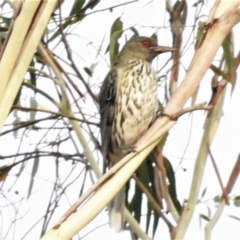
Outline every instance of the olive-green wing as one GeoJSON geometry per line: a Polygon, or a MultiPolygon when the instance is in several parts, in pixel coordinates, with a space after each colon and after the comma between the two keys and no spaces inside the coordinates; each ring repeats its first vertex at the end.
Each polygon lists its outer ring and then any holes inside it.
{"type": "Polygon", "coordinates": [[[104,165],[104,171],[105,171],[107,160],[107,154],[111,147],[111,138],[112,126],[115,113],[115,105],[116,91],[117,73],[115,69],[112,69],[107,75],[104,80],[101,88],[99,96],[100,112],[100,126],[101,136],[102,146],[102,150],[104,165]]]}

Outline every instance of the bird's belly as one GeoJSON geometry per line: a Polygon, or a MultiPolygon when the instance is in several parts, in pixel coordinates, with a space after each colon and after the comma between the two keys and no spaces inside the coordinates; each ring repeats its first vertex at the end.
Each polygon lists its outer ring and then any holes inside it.
{"type": "Polygon", "coordinates": [[[121,147],[123,150],[127,150],[135,144],[146,131],[151,123],[153,121],[156,114],[156,108],[148,104],[142,107],[144,107],[148,108],[147,111],[143,108],[139,109],[135,109],[132,117],[131,118],[127,118],[122,125],[122,138],[121,147]]]}
{"type": "Polygon", "coordinates": [[[141,137],[145,133],[149,126],[156,116],[156,112],[158,108],[157,89],[157,83],[155,75],[151,74],[147,77],[145,76],[140,82],[139,80],[132,84],[130,88],[123,92],[121,97],[117,103],[117,109],[114,122],[114,128],[118,134],[114,134],[116,146],[124,151],[129,150],[141,137]]]}

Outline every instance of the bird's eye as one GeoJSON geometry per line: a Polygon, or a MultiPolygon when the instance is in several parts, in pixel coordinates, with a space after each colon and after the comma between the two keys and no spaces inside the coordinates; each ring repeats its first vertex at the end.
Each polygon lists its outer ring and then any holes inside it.
{"type": "Polygon", "coordinates": [[[150,45],[150,42],[146,40],[143,40],[142,42],[142,46],[147,47],[151,46],[150,45]]]}

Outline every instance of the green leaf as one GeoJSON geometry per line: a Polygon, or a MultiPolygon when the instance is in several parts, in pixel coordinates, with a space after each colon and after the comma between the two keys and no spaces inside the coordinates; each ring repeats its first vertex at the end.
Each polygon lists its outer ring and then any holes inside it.
{"type": "MultiPolygon", "coordinates": [[[[181,13],[180,17],[182,25],[184,26],[186,22],[187,14],[188,11],[187,4],[185,1],[183,11],[181,13]]],[[[173,11],[177,11],[179,7],[180,3],[181,5],[182,3],[181,1],[177,1],[174,5],[173,7],[173,11]]]]}
{"type": "Polygon", "coordinates": [[[211,216],[211,210],[209,206],[207,206],[208,214],[209,219],[211,216]]]}
{"type": "Polygon", "coordinates": [[[91,78],[92,76],[92,72],[89,68],[85,67],[84,66],[84,70],[91,78]]]}
{"type": "MultiPolygon", "coordinates": [[[[29,81],[32,85],[36,87],[36,80],[37,80],[35,71],[28,71],[30,76],[30,81],[29,81]]],[[[31,67],[35,68],[35,64],[33,58],[30,64],[31,67]]]]}
{"type": "Polygon", "coordinates": [[[181,22],[183,26],[184,27],[186,23],[186,21],[188,14],[188,9],[187,2],[186,0],[183,11],[181,15],[181,22]]]}
{"type": "MultiPolygon", "coordinates": [[[[146,232],[149,232],[150,228],[150,226],[152,226],[151,222],[154,221],[154,224],[152,229],[153,235],[154,235],[159,218],[159,214],[156,213],[153,209],[151,205],[147,202],[147,206],[146,206],[142,206],[142,198],[143,194],[140,189],[136,186],[135,185],[135,189],[133,197],[128,205],[130,211],[134,216],[138,222],[140,222],[142,214],[142,208],[146,209],[146,207],[147,207],[146,224],[146,232]]],[[[156,200],[156,194],[154,184],[154,168],[153,163],[155,159],[152,153],[146,159],[140,166],[137,171],[136,174],[139,179],[147,189],[153,196],[156,200]]],[[[128,182],[126,189],[126,195],[128,195],[129,186],[128,182]]]]}
{"type": "Polygon", "coordinates": [[[201,199],[205,196],[207,189],[207,187],[205,187],[201,195],[201,199]]]}
{"type": "Polygon", "coordinates": [[[71,16],[77,14],[82,8],[85,2],[85,0],[75,0],[74,4],[73,5],[69,15],[71,16]]]}
{"type": "Polygon", "coordinates": [[[91,78],[93,75],[94,70],[99,63],[100,62],[95,62],[97,63],[92,63],[90,67],[89,68],[87,67],[84,68],[84,70],[91,78]]]}
{"type": "Polygon", "coordinates": [[[222,69],[220,69],[213,64],[212,65],[211,63],[210,68],[213,72],[214,74],[219,76],[224,77],[225,76],[223,71],[220,70],[222,69]]]}
{"type": "Polygon", "coordinates": [[[234,56],[233,47],[232,38],[232,34],[230,33],[224,40],[222,45],[224,53],[225,59],[226,57],[225,63],[226,61],[227,71],[227,78],[226,80],[232,84],[234,88],[236,81],[236,62],[234,56]]]}
{"type": "MultiPolygon", "coordinates": [[[[157,199],[155,183],[155,172],[154,174],[155,166],[155,157],[153,153],[153,152],[149,154],[146,159],[141,166],[142,166],[141,174],[139,177],[144,184],[147,189],[155,199],[158,203],[157,199]]],[[[154,236],[155,232],[156,232],[159,219],[159,215],[153,208],[149,202],[147,202],[147,210],[148,208],[146,223],[146,228],[145,232],[148,233],[149,233],[152,220],[153,221],[152,232],[152,236],[154,236]]]]}
{"type": "Polygon", "coordinates": [[[240,207],[240,196],[236,196],[233,200],[234,201],[234,205],[237,207],[240,207]]]}
{"type": "Polygon", "coordinates": [[[115,62],[117,56],[119,52],[119,45],[118,41],[121,36],[123,32],[123,24],[119,16],[114,22],[111,28],[111,33],[109,47],[108,46],[110,56],[110,60],[111,66],[113,66],[115,62]]]}
{"type": "Polygon", "coordinates": [[[134,36],[139,36],[139,34],[137,30],[135,29],[137,28],[131,27],[130,29],[134,34],[134,36]]]}
{"type": "Polygon", "coordinates": [[[175,174],[173,170],[172,166],[169,160],[165,157],[164,158],[164,164],[166,171],[169,182],[169,193],[174,204],[174,205],[179,213],[180,213],[182,208],[180,203],[177,197],[176,186],[175,178],[175,174]]]}
{"type": "Polygon", "coordinates": [[[153,228],[152,235],[154,239],[154,236],[156,232],[158,226],[159,220],[160,219],[158,214],[154,211],[154,219],[153,228]]]}
{"type": "Polygon", "coordinates": [[[199,4],[203,5],[204,3],[204,1],[202,0],[198,0],[191,6],[194,7],[198,7],[199,4]]]}
{"type": "Polygon", "coordinates": [[[151,38],[153,39],[157,42],[158,42],[158,38],[156,33],[152,34],[151,38]]]}
{"type": "Polygon", "coordinates": [[[36,175],[39,165],[39,158],[40,157],[36,156],[34,161],[31,174],[30,183],[29,185],[27,198],[29,198],[31,194],[34,183],[34,178],[36,175]]]}
{"type": "MultiPolygon", "coordinates": [[[[35,98],[31,97],[30,100],[30,107],[34,109],[37,109],[37,105],[38,105],[35,98]]],[[[35,120],[36,112],[37,111],[30,111],[30,121],[34,121],[35,120]]]]}
{"type": "MultiPolygon", "coordinates": [[[[17,125],[19,122],[20,124],[20,119],[17,114],[17,112],[15,109],[13,113],[15,118],[13,122],[13,130],[17,125]]],[[[13,133],[14,137],[17,138],[18,134],[18,130],[14,130],[13,133]]]]}
{"type": "MultiPolygon", "coordinates": [[[[13,105],[17,105],[19,101],[21,95],[22,89],[22,85],[19,89],[17,94],[14,100],[13,105]]],[[[10,113],[12,111],[11,109],[10,113]]]]}
{"type": "Polygon", "coordinates": [[[199,45],[200,47],[205,38],[206,34],[205,25],[207,23],[203,22],[200,21],[198,24],[198,26],[196,38],[195,45],[195,49],[199,47],[199,45]]]}
{"type": "Polygon", "coordinates": [[[12,20],[12,18],[8,18],[8,17],[1,16],[0,19],[2,19],[3,22],[8,26],[10,26],[10,24],[12,20]]]}
{"type": "Polygon", "coordinates": [[[232,215],[228,215],[229,217],[234,219],[238,221],[240,221],[240,217],[239,217],[232,215]]]}
{"type": "MultiPolygon", "coordinates": [[[[152,161],[151,156],[148,156],[144,162],[141,165],[138,170],[139,178],[149,192],[154,196],[153,191],[153,180],[152,175],[153,177],[153,172],[152,161]]],[[[147,213],[146,230],[145,230],[148,234],[150,223],[150,218],[152,217],[151,212],[152,212],[152,208],[150,204],[147,201],[147,207],[148,211],[147,213]]]]}
{"type": "Polygon", "coordinates": [[[221,197],[219,196],[215,196],[213,200],[215,201],[213,202],[219,203],[221,201],[221,197]]]}
{"type": "Polygon", "coordinates": [[[139,222],[140,222],[141,214],[142,198],[142,193],[140,189],[136,186],[135,187],[134,195],[129,205],[129,208],[132,214],[134,214],[135,219],[139,222]]]}
{"type": "Polygon", "coordinates": [[[99,0],[90,0],[86,7],[92,9],[101,1],[99,0]]]}
{"type": "Polygon", "coordinates": [[[152,210],[151,205],[148,204],[148,206],[147,211],[148,209],[147,214],[146,224],[146,228],[145,232],[148,233],[149,231],[150,221],[151,223],[152,210]]]}
{"type": "Polygon", "coordinates": [[[210,218],[203,214],[198,215],[201,216],[199,217],[209,222],[210,220],[210,218]]]}

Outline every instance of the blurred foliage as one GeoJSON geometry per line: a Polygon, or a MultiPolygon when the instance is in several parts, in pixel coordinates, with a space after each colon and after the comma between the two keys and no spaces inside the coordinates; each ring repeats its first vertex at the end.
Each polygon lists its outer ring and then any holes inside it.
{"type": "Polygon", "coordinates": [[[108,51],[109,53],[111,66],[113,66],[116,60],[116,58],[119,52],[119,45],[118,41],[121,36],[123,32],[123,24],[119,17],[117,18],[112,25],[111,29],[110,38],[110,42],[107,48],[106,54],[108,51]]]}

